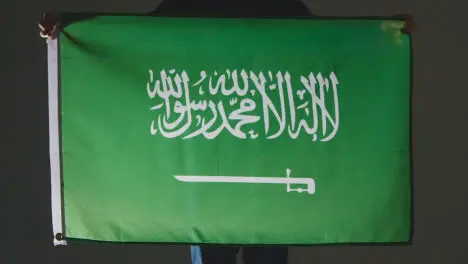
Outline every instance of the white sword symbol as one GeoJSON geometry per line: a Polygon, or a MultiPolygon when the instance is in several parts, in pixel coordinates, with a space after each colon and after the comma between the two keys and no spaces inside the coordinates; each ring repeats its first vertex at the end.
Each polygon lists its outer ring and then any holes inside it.
{"type": "Polygon", "coordinates": [[[211,176],[189,175],[173,175],[178,180],[184,182],[188,182],[221,183],[252,183],[275,184],[286,184],[287,188],[287,192],[300,192],[298,193],[307,192],[310,194],[315,194],[315,183],[314,179],[310,178],[291,178],[290,175],[291,172],[290,169],[286,169],[286,178],[274,177],[261,177],[239,176],[211,176]],[[307,189],[299,188],[291,188],[290,185],[293,184],[307,184],[307,189]]]}

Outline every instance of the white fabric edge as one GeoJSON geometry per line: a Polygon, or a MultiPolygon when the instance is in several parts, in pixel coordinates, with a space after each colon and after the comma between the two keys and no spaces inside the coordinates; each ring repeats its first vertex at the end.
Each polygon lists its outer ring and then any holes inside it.
{"type": "Polygon", "coordinates": [[[61,181],[60,151],[59,138],[58,86],[58,43],[57,39],[47,41],[48,73],[48,91],[49,113],[49,141],[51,180],[51,198],[52,220],[53,240],[54,246],[62,246],[67,245],[66,240],[57,240],[56,234],[63,234],[62,216],[61,181]]]}

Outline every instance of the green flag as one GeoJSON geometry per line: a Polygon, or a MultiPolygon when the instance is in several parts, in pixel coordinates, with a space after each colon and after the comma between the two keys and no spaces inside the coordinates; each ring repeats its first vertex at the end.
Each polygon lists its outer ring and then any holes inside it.
{"type": "Polygon", "coordinates": [[[411,201],[409,132],[410,126],[410,37],[399,33],[401,25],[399,21],[351,19],[227,19],[169,18],[133,16],[100,16],[67,25],[58,40],[49,41],[49,84],[53,219],[57,245],[73,239],[121,242],[223,243],[234,244],[309,244],[405,242],[410,239],[411,201]]]}

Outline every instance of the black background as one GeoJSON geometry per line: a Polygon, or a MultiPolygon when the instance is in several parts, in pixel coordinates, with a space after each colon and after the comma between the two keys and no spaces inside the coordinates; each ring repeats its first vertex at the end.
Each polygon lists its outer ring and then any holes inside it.
{"type": "MultiPolygon", "coordinates": [[[[336,264],[340,263],[353,264],[419,263],[468,264],[468,169],[467,132],[468,113],[467,109],[468,47],[468,25],[464,0],[429,1],[417,0],[310,0],[306,3],[315,14],[326,16],[386,16],[398,13],[409,13],[415,17],[418,27],[413,36],[413,142],[415,213],[415,230],[412,246],[336,246],[292,247],[290,253],[290,264],[336,264]]],[[[2,130],[8,133],[7,141],[1,143],[3,159],[7,165],[14,165],[13,173],[2,172],[0,185],[2,192],[0,263],[89,263],[189,264],[190,258],[188,246],[79,244],[73,243],[63,248],[53,248],[52,243],[50,204],[50,184],[48,150],[48,118],[47,99],[46,44],[38,35],[37,21],[41,20],[44,10],[54,10],[80,12],[120,12],[147,13],[156,7],[160,1],[144,0],[14,0],[7,3],[2,2],[1,17],[2,31],[2,86],[2,103],[2,130]],[[11,119],[15,125],[10,127],[5,121],[11,119]],[[10,92],[16,99],[11,100],[10,92]]]]}

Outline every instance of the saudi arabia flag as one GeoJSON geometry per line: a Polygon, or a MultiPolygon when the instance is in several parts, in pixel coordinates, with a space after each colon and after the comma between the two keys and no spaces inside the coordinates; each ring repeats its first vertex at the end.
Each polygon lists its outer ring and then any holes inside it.
{"type": "Polygon", "coordinates": [[[410,239],[411,220],[410,85],[410,37],[400,33],[402,22],[380,19],[244,19],[170,18],[120,15],[116,16],[99,16],[65,25],[58,38],[48,42],[52,203],[55,244],[65,244],[67,240],[78,239],[111,242],[147,242],[245,244],[312,244],[406,242],[410,239]]]}

